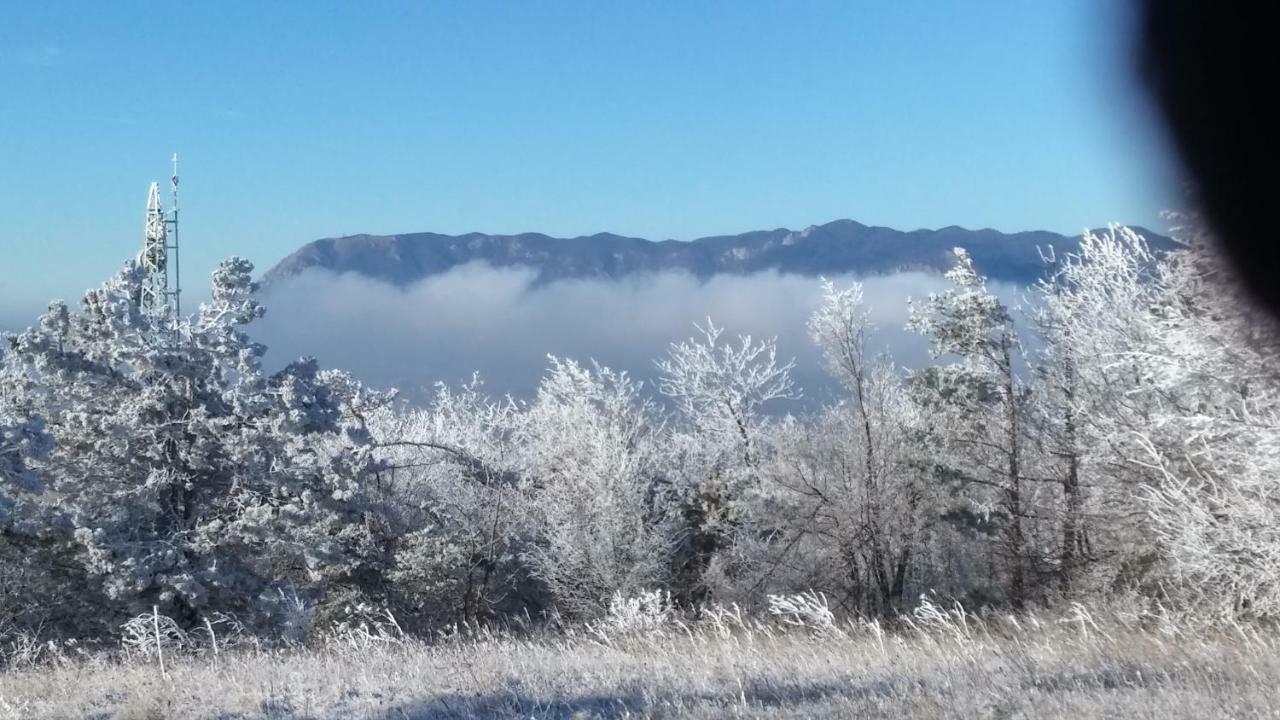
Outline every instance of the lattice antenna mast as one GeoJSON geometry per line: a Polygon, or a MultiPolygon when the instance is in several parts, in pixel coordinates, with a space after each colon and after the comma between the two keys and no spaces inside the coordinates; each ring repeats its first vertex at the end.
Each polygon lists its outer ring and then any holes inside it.
{"type": "Polygon", "coordinates": [[[138,257],[138,262],[145,274],[142,285],[139,304],[144,311],[155,314],[165,314],[168,309],[168,252],[167,227],[160,201],[159,183],[151,182],[146,205],[143,248],[138,257]]]}
{"type": "Polygon", "coordinates": [[[179,206],[178,201],[178,157],[176,153],[172,157],[173,169],[171,180],[171,206],[167,217],[161,204],[159,183],[150,183],[146,208],[143,248],[138,257],[139,264],[145,273],[139,303],[144,311],[159,316],[169,316],[176,320],[181,317],[181,292],[178,235],[179,206]]]}

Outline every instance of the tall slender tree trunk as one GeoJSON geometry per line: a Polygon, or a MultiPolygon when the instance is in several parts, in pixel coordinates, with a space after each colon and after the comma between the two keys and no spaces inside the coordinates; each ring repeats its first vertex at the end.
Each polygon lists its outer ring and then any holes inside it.
{"type": "Polygon", "coordinates": [[[1078,457],[1073,450],[1068,457],[1068,467],[1064,483],[1065,515],[1063,525],[1063,532],[1061,556],[1061,587],[1064,593],[1070,593],[1072,582],[1083,555],[1082,501],[1078,470],[1078,457]]]}
{"type": "Polygon", "coordinates": [[[899,554],[896,563],[893,579],[893,583],[890,594],[890,609],[896,608],[901,606],[903,595],[904,596],[906,575],[911,554],[910,547],[903,546],[899,554]]]}
{"type": "Polygon", "coordinates": [[[1001,344],[1006,408],[1006,421],[1008,466],[1004,499],[1005,508],[1009,515],[1005,530],[1005,542],[1010,568],[1009,591],[1011,604],[1016,608],[1023,608],[1026,598],[1025,561],[1025,538],[1022,525],[1020,434],[1018,411],[1011,360],[1011,342],[1006,335],[1001,344]]]}
{"type": "Polygon", "coordinates": [[[1061,579],[1060,585],[1064,594],[1069,593],[1079,565],[1085,554],[1082,510],[1083,502],[1079,474],[1079,454],[1077,445],[1074,403],[1075,393],[1075,374],[1073,360],[1068,355],[1064,369],[1064,393],[1066,412],[1064,426],[1064,442],[1067,467],[1063,482],[1064,517],[1060,567],[1061,579]]]}

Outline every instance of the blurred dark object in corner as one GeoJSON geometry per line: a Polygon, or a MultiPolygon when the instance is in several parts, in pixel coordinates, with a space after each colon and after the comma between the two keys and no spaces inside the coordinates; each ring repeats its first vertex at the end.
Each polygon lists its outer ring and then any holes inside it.
{"type": "MultiPolygon", "coordinates": [[[[1206,219],[1253,296],[1276,317],[1280,318],[1280,251],[1273,236],[1264,229],[1264,209],[1270,205],[1262,195],[1274,168],[1269,142],[1276,142],[1275,91],[1275,9],[1268,3],[1245,0],[1141,0],[1141,68],[1157,109],[1163,118],[1206,219]]],[[[1266,192],[1274,203],[1274,189],[1266,192]]]]}

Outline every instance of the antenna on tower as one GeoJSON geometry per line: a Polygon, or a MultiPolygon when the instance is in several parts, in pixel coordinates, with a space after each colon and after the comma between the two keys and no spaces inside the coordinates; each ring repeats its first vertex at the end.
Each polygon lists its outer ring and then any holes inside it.
{"type": "Polygon", "coordinates": [[[145,311],[155,314],[165,314],[168,297],[168,257],[167,228],[160,202],[159,184],[153,181],[149,187],[146,207],[143,248],[138,257],[138,262],[145,274],[138,303],[145,311]]]}
{"type": "Polygon", "coordinates": [[[171,292],[175,318],[181,318],[181,291],[178,223],[179,217],[179,192],[178,155],[175,151],[172,157],[171,200],[170,218],[166,221],[170,243],[168,248],[173,254],[173,288],[171,292]]]}
{"type": "Polygon", "coordinates": [[[179,206],[178,201],[178,157],[176,153],[172,156],[173,170],[171,181],[171,206],[167,217],[161,204],[159,183],[153,181],[149,187],[146,209],[143,248],[138,257],[138,262],[145,274],[138,303],[144,311],[157,316],[169,316],[176,322],[181,316],[178,229],[179,206]]]}

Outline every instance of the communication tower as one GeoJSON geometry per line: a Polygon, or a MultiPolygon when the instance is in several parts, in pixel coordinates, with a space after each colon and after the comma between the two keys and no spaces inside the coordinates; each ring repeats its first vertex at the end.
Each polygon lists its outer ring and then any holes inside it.
{"type": "Polygon", "coordinates": [[[145,273],[139,303],[144,311],[161,316],[170,316],[175,320],[181,317],[181,291],[178,234],[179,205],[178,200],[178,157],[176,153],[172,156],[173,170],[171,177],[171,205],[167,217],[161,204],[159,183],[152,182],[149,188],[146,206],[143,249],[138,256],[139,265],[145,273]]]}

